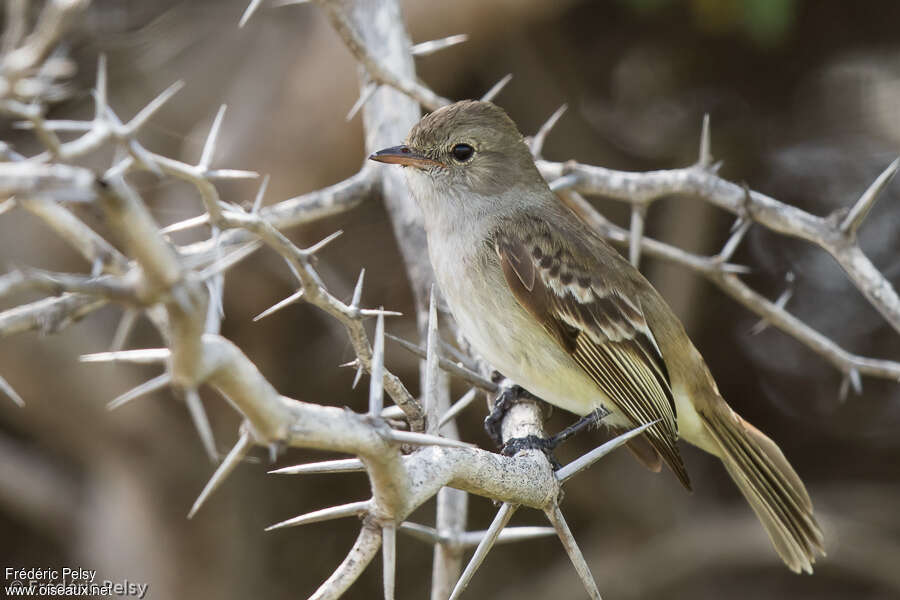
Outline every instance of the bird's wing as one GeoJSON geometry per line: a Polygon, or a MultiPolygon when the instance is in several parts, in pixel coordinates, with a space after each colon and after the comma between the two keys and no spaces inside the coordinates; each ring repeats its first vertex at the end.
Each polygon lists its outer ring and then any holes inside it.
{"type": "Polygon", "coordinates": [[[676,446],[677,434],[675,406],[666,365],[637,299],[627,296],[631,286],[616,285],[604,277],[604,268],[589,251],[577,260],[572,250],[556,246],[548,235],[513,235],[498,233],[493,239],[506,282],[520,304],[533,315],[559,344],[565,348],[615,406],[636,425],[659,421],[647,430],[646,435],[653,448],[660,454],[686,488],[690,489],[689,478],[676,446]]]}

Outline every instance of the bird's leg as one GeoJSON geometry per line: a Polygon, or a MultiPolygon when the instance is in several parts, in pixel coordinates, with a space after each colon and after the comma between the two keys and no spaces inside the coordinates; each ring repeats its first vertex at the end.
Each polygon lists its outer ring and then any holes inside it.
{"type": "Polygon", "coordinates": [[[601,422],[601,420],[610,414],[605,408],[599,407],[573,424],[557,434],[546,438],[542,438],[534,435],[518,438],[512,438],[503,445],[501,453],[508,456],[514,455],[521,450],[530,449],[537,449],[542,451],[547,457],[554,471],[560,469],[561,465],[554,456],[553,452],[560,444],[584,429],[601,422]]]}
{"type": "Polygon", "coordinates": [[[557,434],[549,438],[552,443],[552,448],[556,447],[560,444],[576,434],[593,425],[599,425],[602,420],[611,413],[602,406],[596,409],[587,415],[581,418],[572,425],[566,428],[557,434]]]}

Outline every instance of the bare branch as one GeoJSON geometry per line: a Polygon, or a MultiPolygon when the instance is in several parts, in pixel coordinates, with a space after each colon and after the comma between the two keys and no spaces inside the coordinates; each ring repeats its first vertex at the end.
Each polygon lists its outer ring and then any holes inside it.
{"type": "Polygon", "coordinates": [[[648,204],[662,197],[677,194],[696,196],[720,208],[750,219],[778,233],[806,240],[824,249],[835,258],[855,285],[896,331],[900,331],[900,298],[892,285],[875,267],[851,237],[843,232],[834,220],[818,217],[755,191],[748,194],[741,186],[723,179],[710,171],[694,166],[681,169],[640,173],[618,171],[571,162],[557,163],[538,161],[538,166],[545,178],[551,181],[564,176],[572,176],[569,180],[577,191],[587,194],[595,194],[636,204],[648,204]]]}
{"type": "MultiPolygon", "coordinates": [[[[495,383],[470,370],[443,357],[439,357],[438,363],[441,369],[481,389],[495,394],[499,389],[495,383]]],[[[418,357],[425,359],[427,356],[427,351],[403,339],[386,333],[386,337],[397,343],[402,347],[418,357]]]]}
{"type": "Polygon", "coordinates": [[[440,97],[428,88],[414,80],[405,78],[391,71],[376,58],[370,52],[350,21],[340,9],[337,3],[329,0],[317,0],[317,4],[324,10],[332,26],[342,39],[349,50],[365,69],[370,77],[378,83],[390,86],[404,93],[429,110],[434,110],[451,103],[448,99],[440,97]]]}
{"type": "MultiPolygon", "coordinates": [[[[714,258],[701,257],[655,240],[645,238],[643,244],[645,251],[650,255],[680,264],[698,272],[752,312],[760,316],[829,361],[843,373],[856,368],[861,374],[900,381],[900,362],[863,357],[848,352],[828,338],[750,288],[735,273],[734,269],[727,269],[714,258]]],[[[561,197],[605,238],[617,245],[627,245],[629,237],[627,231],[610,223],[586,202],[570,192],[561,197]]]]}

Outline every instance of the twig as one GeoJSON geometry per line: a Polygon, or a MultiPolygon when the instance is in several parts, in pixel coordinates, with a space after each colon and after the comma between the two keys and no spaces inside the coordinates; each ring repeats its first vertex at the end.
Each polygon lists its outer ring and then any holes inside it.
{"type": "Polygon", "coordinates": [[[413,79],[406,78],[392,71],[370,52],[357,32],[353,24],[339,7],[337,2],[330,0],[317,0],[317,4],[324,10],[333,27],[343,40],[348,49],[365,69],[370,77],[379,83],[390,86],[404,93],[429,110],[434,110],[451,103],[448,99],[439,96],[413,79]]]}

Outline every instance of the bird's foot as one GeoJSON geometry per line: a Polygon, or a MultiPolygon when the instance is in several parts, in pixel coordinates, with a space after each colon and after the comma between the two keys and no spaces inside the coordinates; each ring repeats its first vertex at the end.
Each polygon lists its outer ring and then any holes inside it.
{"type": "Polygon", "coordinates": [[[608,410],[601,406],[557,434],[551,437],[554,442],[554,448],[563,442],[580,432],[594,425],[598,426],[604,418],[610,414],[608,410]]]}
{"type": "Polygon", "coordinates": [[[556,471],[562,466],[554,456],[553,451],[557,444],[554,437],[541,438],[535,435],[529,435],[525,437],[512,438],[507,441],[503,446],[500,453],[506,456],[512,456],[523,450],[539,450],[543,452],[550,463],[553,470],[556,471]]]}
{"type": "Polygon", "coordinates": [[[591,426],[599,424],[604,418],[610,414],[606,409],[600,407],[557,434],[546,438],[531,435],[520,438],[513,438],[509,440],[502,446],[501,455],[512,456],[522,450],[533,449],[541,450],[547,457],[554,471],[560,469],[561,465],[552,453],[559,445],[579,432],[591,426]]]}
{"type": "Polygon", "coordinates": [[[502,422],[510,408],[521,399],[535,399],[537,398],[520,386],[516,385],[512,385],[502,391],[495,400],[493,408],[489,414],[485,419],[484,426],[486,432],[499,449],[504,446],[501,433],[502,422]]]}

